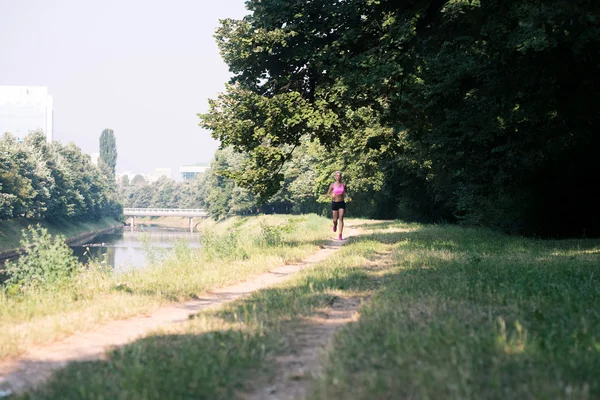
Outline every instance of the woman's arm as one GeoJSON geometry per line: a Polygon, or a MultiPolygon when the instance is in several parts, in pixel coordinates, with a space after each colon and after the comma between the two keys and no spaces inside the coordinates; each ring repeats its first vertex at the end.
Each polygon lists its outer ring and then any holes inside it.
{"type": "Polygon", "coordinates": [[[333,188],[333,184],[331,184],[328,190],[327,195],[331,197],[332,195],[333,188]]]}

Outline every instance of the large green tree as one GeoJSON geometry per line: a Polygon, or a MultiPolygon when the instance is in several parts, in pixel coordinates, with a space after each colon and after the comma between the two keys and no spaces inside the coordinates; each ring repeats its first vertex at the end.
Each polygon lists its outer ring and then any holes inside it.
{"type": "Polygon", "coordinates": [[[396,1],[388,0],[307,1],[295,0],[259,0],[246,2],[251,14],[241,20],[224,20],[216,35],[221,52],[234,75],[226,92],[211,102],[209,112],[201,116],[201,123],[224,145],[249,155],[245,165],[228,175],[255,194],[267,198],[274,195],[283,181],[282,164],[291,160],[303,137],[321,144],[351,171],[359,189],[381,192],[377,207],[393,216],[406,212],[497,227],[514,232],[575,235],[600,233],[599,199],[595,189],[600,183],[600,165],[595,160],[600,141],[599,131],[600,4],[586,0],[533,0],[528,2],[451,0],[396,1]]]}
{"type": "Polygon", "coordinates": [[[0,220],[20,217],[55,220],[73,219],[86,220],[95,219],[109,215],[117,217],[121,216],[121,207],[118,201],[112,180],[102,173],[99,168],[93,165],[89,156],[82,153],[72,142],[64,146],[58,142],[47,143],[43,132],[34,132],[26,137],[22,143],[9,134],[4,135],[0,140],[0,220]]]}
{"type": "Polygon", "coordinates": [[[99,144],[99,150],[100,154],[99,161],[100,167],[108,173],[112,177],[114,177],[117,160],[118,153],[117,152],[116,139],[114,133],[112,129],[104,129],[100,135],[99,144]]]}

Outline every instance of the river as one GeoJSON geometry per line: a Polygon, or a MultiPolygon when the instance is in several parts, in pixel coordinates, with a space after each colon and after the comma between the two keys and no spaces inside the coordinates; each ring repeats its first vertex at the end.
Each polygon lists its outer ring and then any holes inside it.
{"type": "Polygon", "coordinates": [[[183,229],[154,226],[140,226],[133,232],[128,228],[118,229],[110,233],[96,236],[92,241],[78,246],[71,246],[75,254],[83,264],[87,264],[91,257],[100,261],[105,260],[107,264],[113,267],[116,271],[132,268],[143,268],[146,264],[147,248],[166,250],[173,248],[178,242],[182,241],[192,248],[200,247],[200,233],[183,229]]]}

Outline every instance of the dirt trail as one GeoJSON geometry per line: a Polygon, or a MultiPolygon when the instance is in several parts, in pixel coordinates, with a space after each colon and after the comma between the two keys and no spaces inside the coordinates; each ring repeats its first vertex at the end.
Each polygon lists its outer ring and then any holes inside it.
{"type": "Polygon", "coordinates": [[[318,378],[322,371],[321,360],[337,329],[357,319],[358,315],[357,311],[361,304],[363,299],[359,297],[342,298],[338,297],[332,302],[331,306],[321,310],[318,314],[292,323],[286,330],[288,335],[293,339],[290,346],[291,352],[284,356],[276,357],[274,361],[277,369],[276,374],[267,382],[257,385],[256,389],[250,393],[240,395],[246,400],[282,400],[301,399],[305,397],[314,379],[318,378]]]}
{"type": "MultiPolygon", "coordinates": [[[[68,362],[98,359],[102,358],[107,348],[127,344],[159,328],[188,320],[189,316],[203,310],[236,300],[253,292],[283,282],[295,273],[306,267],[323,260],[339,249],[344,242],[335,240],[298,264],[287,265],[279,267],[238,284],[209,291],[201,298],[160,308],[150,315],[109,322],[99,328],[92,331],[78,333],[58,342],[35,347],[19,357],[0,361],[0,398],[15,393],[21,392],[43,382],[50,377],[54,370],[64,367],[68,362]]],[[[358,232],[350,227],[350,236],[356,236],[358,232]]],[[[349,318],[345,313],[338,321],[344,321],[349,318]]],[[[324,336],[330,336],[325,328],[324,336]]]]}
{"type": "MultiPolygon", "coordinates": [[[[253,389],[246,393],[239,393],[240,397],[245,400],[280,400],[303,399],[308,395],[311,387],[323,372],[323,364],[324,358],[336,331],[346,325],[359,319],[358,309],[368,297],[344,297],[340,294],[326,307],[320,308],[315,315],[292,321],[282,329],[282,333],[288,338],[289,347],[286,355],[275,357],[272,361],[276,366],[276,371],[274,375],[255,382],[253,389]]],[[[379,275],[379,271],[385,271],[393,263],[390,252],[386,252],[367,262],[362,268],[374,273],[373,278],[381,282],[384,278],[379,275]]]]}

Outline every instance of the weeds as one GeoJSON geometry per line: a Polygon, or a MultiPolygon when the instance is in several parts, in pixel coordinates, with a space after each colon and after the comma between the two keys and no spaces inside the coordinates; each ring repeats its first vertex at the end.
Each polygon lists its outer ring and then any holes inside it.
{"type": "MultiPolygon", "coordinates": [[[[315,251],[318,242],[327,236],[326,220],[316,216],[309,216],[303,221],[295,222],[290,231],[296,240],[291,244],[283,237],[276,242],[257,244],[257,238],[261,237],[263,231],[261,227],[288,225],[288,218],[281,216],[265,216],[261,217],[235,218],[218,223],[206,222],[200,249],[190,248],[184,243],[176,243],[175,248],[169,254],[155,247],[148,237],[144,244],[151,263],[147,268],[114,272],[101,260],[91,260],[87,267],[73,267],[68,263],[60,271],[70,271],[67,278],[55,285],[50,293],[45,289],[30,290],[25,293],[17,289],[21,286],[10,286],[8,290],[0,290],[0,358],[17,354],[33,344],[39,344],[54,340],[105,321],[147,313],[161,305],[174,300],[179,301],[199,296],[206,290],[241,280],[252,274],[259,273],[287,262],[294,262],[315,251]]],[[[43,271],[55,268],[53,260],[66,257],[66,249],[54,243],[45,247],[53,256],[31,253],[37,258],[31,265],[41,265],[43,271]]],[[[14,267],[19,279],[24,279],[25,270],[14,267]]],[[[48,236],[43,235],[43,242],[48,236]]]]}
{"type": "Polygon", "coordinates": [[[240,238],[240,233],[237,231],[231,230],[221,234],[210,228],[205,228],[201,234],[201,252],[205,260],[209,261],[222,260],[243,260],[248,258],[247,252],[240,238]]]}
{"type": "Polygon", "coordinates": [[[169,255],[165,250],[157,247],[153,245],[151,237],[146,233],[144,232],[139,235],[139,239],[142,248],[144,252],[147,265],[152,266],[160,265],[169,255]]]}
{"type": "Polygon", "coordinates": [[[5,272],[7,276],[5,283],[8,293],[13,294],[39,288],[51,289],[55,286],[68,280],[81,266],[71,249],[67,245],[63,236],[52,238],[46,229],[39,226],[34,227],[30,226],[24,233],[20,243],[23,250],[22,255],[15,261],[7,262],[5,272]]]}

